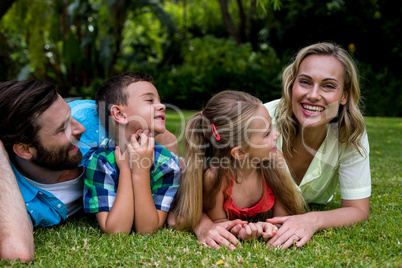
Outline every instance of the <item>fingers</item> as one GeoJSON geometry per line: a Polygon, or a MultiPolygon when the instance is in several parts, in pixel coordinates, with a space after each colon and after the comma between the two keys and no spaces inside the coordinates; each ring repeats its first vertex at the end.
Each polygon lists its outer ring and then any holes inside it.
{"type": "Polygon", "coordinates": [[[311,237],[304,236],[306,237],[302,237],[297,243],[296,241],[296,245],[297,247],[301,247],[303,246],[309,241],[311,237]]]}
{"type": "Polygon", "coordinates": [[[235,219],[237,220],[227,221],[220,223],[219,224],[228,230],[232,229],[233,228],[238,225],[243,226],[244,224],[248,224],[247,223],[246,221],[239,220],[241,219],[235,219]]]}
{"type": "Polygon", "coordinates": [[[269,223],[265,223],[264,226],[262,235],[264,240],[268,240],[270,238],[275,234],[278,229],[275,225],[269,223]]]}
{"type": "Polygon", "coordinates": [[[235,225],[231,230],[230,228],[230,231],[233,235],[238,236],[239,233],[242,228],[242,225],[240,224],[235,225]]]}
{"type": "Polygon", "coordinates": [[[298,241],[299,238],[295,235],[290,235],[288,239],[285,241],[286,242],[282,244],[282,249],[286,249],[293,245],[294,242],[298,241]]]}
{"type": "Polygon", "coordinates": [[[279,247],[285,249],[289,248],[290,246],[295,245],[298,247],[302,247],[304,245],[310,240],[312,235],[311,235],[303,228],[299,226],[294,226],[294,225],[287,222],[285,224],[281,226],[276,233],[267,243],[274,247],[279,247]]]}
{"type": "Polygon", "coordinates": [[[262,228],[260,225],[253,223],[249,223],[243,226],[243,228],[239,231],[238,236],[239,238],[244,240],[247,241],[255,239],[261,236],[262,234],[262,228]]]}
{"type": "Polygon", "coordinates": [[[270,223],[273,224],[282,224],[290,217],[273,217],[275,218],[268,219],[265,221],[270,223]]]}
{"type": "Polygon", "coordinates": [[[231,250],[237,249],[235,245],[240,246],[241,246],[239,242],[236,237],[227,230],[221,226],[215,226],[214,229],[209,230],[204,241],[200,241],[205,245],[211,247],[215,249],[219,249],[219,245],[221,245],[231,250]]]}

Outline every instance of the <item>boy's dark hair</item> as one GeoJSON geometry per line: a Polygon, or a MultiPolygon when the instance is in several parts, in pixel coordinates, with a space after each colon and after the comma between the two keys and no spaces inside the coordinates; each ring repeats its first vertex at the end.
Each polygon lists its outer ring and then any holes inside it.
{"type": "Polygon", "coordinates": [[[127,72],[122,74],[116,75],[111,78],[103,83],[98,90],[95,98],[96,102],[96,106],[100,120],[103,125],[108,133],[109,133],[110,108],[114,105],[127,105],[128,96],[125,90],[129,85],[135,82],[144,81],[151,83],[153,83],[153,79],[151,75],[137,72],[127,72]]]}
{"type": "Polygon", "coordinates": [[[13,154],[13,144],[23,143],[32,146],[37,140],[37,134],[41,127],[37,122],[37,118],[51,106],[58,99],[58,94],[55,85],[49,82],[37,81],[31,80],[29,81],[14,81],[0,82],[0,139],[3,143],[11,159],[13,154]]]}

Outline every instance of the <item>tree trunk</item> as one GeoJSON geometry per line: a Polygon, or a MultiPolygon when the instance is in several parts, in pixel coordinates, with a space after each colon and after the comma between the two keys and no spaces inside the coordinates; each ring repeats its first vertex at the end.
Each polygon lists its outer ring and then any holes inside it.
{"type": "Polygon", "coordinates": [[[218,0],[219,2],[222,15],[223,22],[226,29],[231,37],[233,37],[238,44],[242,43],[241,40],[240,36],[237,30],[236,29],[231,17],[228,11],[226,0],[218,0]]]}

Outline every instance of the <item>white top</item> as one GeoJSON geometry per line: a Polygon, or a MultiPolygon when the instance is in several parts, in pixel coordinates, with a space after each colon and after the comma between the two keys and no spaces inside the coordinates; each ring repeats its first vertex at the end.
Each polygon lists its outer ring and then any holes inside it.
{"type": "MultiPolygon", "coordinates": [[[[298,188],[307,203],[312,203],[325,204],[332,200],[333,194],[339,180],[340,184],[340,190],[341,198],[345,200],[356,200],[366,198],[371,195],[371,177],[369,159],[369,144],[366,129],[360,142],[367,152],[362,152],[364,156],[361,156],[356,148],[352,145],[347,147],[345,143],[339,143],[337,134],[338,132],[338,127],[337,123],[331,123],[327,129],[327,134],[325,139],[317,152],[307,148],[315,155],[298,188]]],[[[279,100],[275,100],[265,104],[266,107],[272,119],[272,123],[274,127],[276,122],[275,113],[279,100]]],[[[277,147],[283,154],[282,146],[283,140],[281,135],[277,143],[277,147]]]]}
{"type": "Polygon", "coordinates": [[[80,176],[73,180],[51,184],[42,184],[29,179],[25,177],[28,182],[29,183],[34,186],[49,192],[59,199],[66,207],[68,211],[68,216],[71,216],[77,212],[82,209],[83,201],[83,171],[80,176]]]}

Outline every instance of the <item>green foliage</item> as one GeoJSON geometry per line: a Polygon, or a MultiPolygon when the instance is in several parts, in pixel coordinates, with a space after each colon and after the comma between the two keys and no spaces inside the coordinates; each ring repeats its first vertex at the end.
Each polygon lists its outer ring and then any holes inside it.
{"type": "Polygon", "coordinates": [[[221,39],[210,36],[202,38],[195,38],[190,40],[182,50],[183,64],[169,71],[157,69],[151,72],[156,79],[155,84],[163,101],[177,105],[181,108],[200,109],[203,104],[214,94],[225,89],[234,89],[247,91],[266,101],[280,97],[281,92],[279,76],[280,72],[280,63],[274,51],[268,46],[260,52],[254,52],[249,44],[238,45],[233,41],[229,39],[221,39]]]}
{"type": "Polygon", "coordinates": [[[386,67],[376,67],[370,64],[361,63],[359,68],[362,78],[362,94],[364,102],[364,114],[368,115],[383,116],[402,116],[402,96],[398,89],[402,88],[402,82],[400,78],[394,74],[386,67]]]}
{"type": "MultiPolygon", "coordinates": [[[[402,123],[401,118],[365,118],[370,144],[370,153],[372,180],[371,210],[369,219],[350,228],[334,228],[319,232],[302,248],[293,247],[286,250],[270,250],[262,239],[243,243],[241,248],[231,251],[224,248],[217,250],[207,248],[200,244],[192,233],[180,232],[165,228],[152,235],[142,235],[136,234],[111,236],[103,233],[97,224],[95,217],[71,219],[59,226],[35,229],[34,234],[36,255],[33,267],[113,267],[117,266],[134,267],[146,266],[169,267],[402,267],[400,231],[402,227],[400,216],[402,212],[401,197],[402,157],[400,153],[402,123]]],[[[314,206],[311,210],[328,210],[338,208],[341,204],[339,190],[335,192],[334,200],[326,206],[314,206]]],[[[175,121],[169,130],[174,133],[177,126],[181,126],[178,116],[168,114],[167,121],[175,121]]],[[[1,259],[0,266],[11,267],[22,267],[20,262],[7,263],[1,259]]],[[[193,113],[185,113],[186,117],[193,113]]]]}
{"type": "Polygon", "coordinates": [[[247,90],[265,100],[279,97],[281,72],[299,48],[320,41],[333,41],[348,49],[360,65],[363,82],[363,96],[366,100],[366,115],[401,116],[399,69],[402,58],[402,44],[398,35],[401,23],[400,11],[392,0],[374,1],[359,0],[351,1],[328,0],[324,1],[310,0],[301,1],[293,0],[226,0],[228,15],[224,21],[219,0],[158,1],[152,0],[129,1],[125,0],[13,0],[13,4],[0,20],[1,76],[5,79],[11,80],[32,79],[49,80],[58,85],[63,96],[94,97],[99,83],[118,73],[129,71],[139,71],[152,73],[166,101],[185,107],[201,106],[214,93],[222,89],[231,88],[247,90]],[[225,22],[232,21],[230,30],[225,22]],[[194,99],[195,103],[190,104],[186,99],[194,99]],[[236,46],[230,36],[240,45],[236,46]]]}

